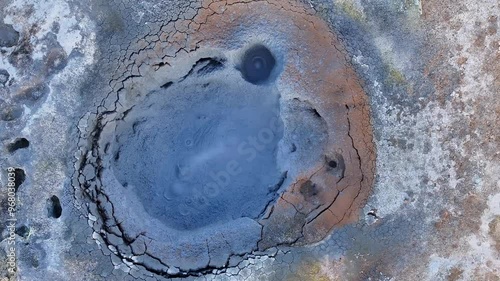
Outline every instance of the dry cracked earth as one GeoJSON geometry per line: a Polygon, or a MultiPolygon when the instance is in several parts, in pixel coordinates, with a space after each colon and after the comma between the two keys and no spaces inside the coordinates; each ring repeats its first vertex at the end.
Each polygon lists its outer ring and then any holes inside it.
{"type": "Polygon", "coordinates": [[[0,205],[0,280],[279,280],[296,281],[333,280],[500,280],[500,61],[499,2],[495,0],[370,0],[204,0],[200,1],[0,0],[0,205]]]}

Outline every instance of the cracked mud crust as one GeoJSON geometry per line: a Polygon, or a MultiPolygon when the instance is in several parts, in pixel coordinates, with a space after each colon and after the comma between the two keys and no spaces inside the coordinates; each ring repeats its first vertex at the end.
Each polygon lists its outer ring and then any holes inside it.
{"type": "Polygon", "coordinates": [[[495,0],[362,1],[354,0],[240,1],[156,0],[135,1],[123,0],[0,0],[0,222],[9,219],[8,200],[16,195],[16,226],[0,224],[0,279],[74,281],[188,280],[192,281],[415,280],[443,281],[498,280],[500,239],[500,108],[498,103],[500,64],[499,2],[495,0]],[[15,240],[15,265],[9,242],[15,240]],[[10,183],[14,194],[6,192],[10,183]]]}
{"type": "Polygon", "coordinates": [[[333,31],[306,6],[297,2],[274,1],[218,1],[205,3],[162,24],[142,38],[130,42],[109,84],[112,89],[95,110],[80,121],[80,138],[74,177],[75,199],[80,202],[93,230],[93,237],[104,252],[119,260],[119,264],[142,275],[153,274],[166,277],[196,276],[217,271],[223,272],[251,257],[270,254],[278,246],[297,246],[320,242],[336,228],[355,221],[369,194],[373,180],[375,155],[367,98],[340,42],[333,31]],[[272,139],[251,153],[242,136],[258,136],[265,141],[267,130],[272,139]],[[245,155],[250,159],[240,174],[230,177],[230,172],[216,172],[228,163],[242,163],[245,155]],[[266,74],[252,74],[252,67],[263,67],[266,74]],[[201,122],[202,136],[197,133],[196,122],[201,122]],[[274,118],[277,128],[267,129],[274,118]],[[218,180],[228,180],[228,190],[218,180]],[[234,136],[236,144],[225,143],[234,136]],[[215,185],[208,185],[211,177],[215,185]]]}

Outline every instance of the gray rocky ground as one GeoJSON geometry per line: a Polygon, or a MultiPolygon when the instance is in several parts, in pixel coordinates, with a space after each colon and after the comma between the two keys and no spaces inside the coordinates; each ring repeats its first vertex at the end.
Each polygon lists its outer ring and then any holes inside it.
{"type": "Polygon", "coordinates": [[[500,280],[500,37],[498,27],[500,4],[497,0],[405,0],[363,1],[358,0],[194,1],[130,1],[0,0],[0,76],[1,204],[0,280],[465,280],[500,280]],[[255,73],[245,63],[253,46],[266,46],[274,59],[259,55],[272,70],[255,73]],[[262,142],[251,146],[250,136],[262,142]],[[8,209],[14,197],[17,209],[8,209]]]}

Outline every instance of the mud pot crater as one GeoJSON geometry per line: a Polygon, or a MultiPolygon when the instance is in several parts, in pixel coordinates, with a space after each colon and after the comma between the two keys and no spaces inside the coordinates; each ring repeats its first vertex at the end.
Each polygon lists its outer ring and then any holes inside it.
{"type": "MultiPolygon", "coordinates": [[[[367,99],[341,45],[326,24],[313,15],[281,9],[263,2],[247,4],[236,4],[226,8],[224,19],[214,14],[187,39],[180,39],[182,44],[189,45],[191,41],[205,43],[188,52],[159,59],[147,54],[137,63],[139,71],[118,79],[119,85],[106,96],[94,112],[86,115],[80,122],[80,136],[73,184],[94,232],[93,237],[104,252],[120,259],[131,269],[166,277],[197,276],[236,266],[243,260],[260,255],[270,255],[276,247],[303,246],[321,241],[337,227],[355,221],[359,210],[368,196],[373,179],[374,151],[367,99]],[[241,12],[239,8],[246,5],[252,6],[250,14],[241,12]],[[272,19],[277,16],[284,20],[278,24],[272,19]],[[234,26],[238,22],[247,22],[248,26],[234,26]],[[258,23],[268,21],[265,27],[258,23]]],[[[201,9],[197,16],[202,16],[206,9],[201,9]]]]}

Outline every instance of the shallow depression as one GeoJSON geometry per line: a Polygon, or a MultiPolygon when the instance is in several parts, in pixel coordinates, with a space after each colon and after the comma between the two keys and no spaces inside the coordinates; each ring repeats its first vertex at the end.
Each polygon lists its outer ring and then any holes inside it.
{"type": "Polygon", "coordinates": [[[181,230],[190,230],[243,217],[258,218],[269,202],[273,200],[286,174],[277,167],[276,159],[278,144],[283,135],[283,124],[280,117],[279,95],[272,86],[242,85],[211,80],[208,84],[204,82],[187,81],[148,94],[144,101],[130,110],[124,119],[117,124],[112,164],[115,176],[124,188],[132,189],[143,203],[146,212],[164,222],[167,226],[181,230]]]}

